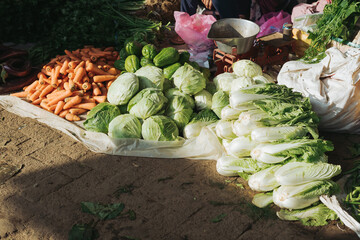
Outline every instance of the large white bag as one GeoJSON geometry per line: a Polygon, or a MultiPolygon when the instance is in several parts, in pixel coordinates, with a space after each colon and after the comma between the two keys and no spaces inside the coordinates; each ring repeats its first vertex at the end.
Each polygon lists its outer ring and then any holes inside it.
{"type": "Polygon", "coordinates": [[[307,64],[301,61],[290,61],[284,64],[280,71],[277,79],[278,83],[294,89],[296,91],[301,93],[305,96],[310,98],[314,110],[320,118],[320,122],[319,129],[335,132],[353,133],[360,134],[360,50],[349,51],[345,54],[336,48],[330,48],[325,52],[326,56],[321,62],[314,64],[307,64]]]}

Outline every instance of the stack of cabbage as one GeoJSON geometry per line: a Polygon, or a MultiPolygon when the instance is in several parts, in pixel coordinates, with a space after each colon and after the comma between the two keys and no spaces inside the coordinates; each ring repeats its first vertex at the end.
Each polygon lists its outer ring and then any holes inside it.
{"type": "MultiPolygon", "coordinates": [[[[208,80],[208,72],[202,70],[195,64],[187,60],[182,65],[180,62],[180,54],[175,52],[176,49],[165,48],[157,54],[153,54],[153,61],[155,65],[148,64],[139,68],[133,72],[123,72],[111,85],[108,91],[107,98],[108,102],[101,103],[90,111],[84,124],[85,130],[101,132],[108,134],[111,138],[142,138],[146,140],[159,141],[174,141],[180,139],[181,137],[190,138],[198,136],[202,127],[218,121],[218,117],[211,109],[212,95],[209,91],[215,88],[208,80]],[[160,56],[162,62],[167,61],[170,66],[157,67],[157,56],[160,56]],[[173,73],[169,73],[168,67],[171,67],[173,73]]],[[[144,56],[150,55],[145,52],[144,56]]]]}
{"type": "Polygon", "coordinates": [[[266,82],[266,78],[261,75],[261,68],[250,61],[242,60],[234,64],[234,73],[224,73],[217,76],[214,81],[219,91],[213,96],[229,94],[228,105],[224,104],[214,110],[221,118],[216,127],[216,134],[221,140],[227,155],[217,160],[217,171],[221,174],[227,176],[240,176],[247,180],[251,189],[258,192],[253,199],[253,204],[259,207],[265,207],[272,203],[282,208],[277,214],[281,219],[302,221],[306,225],[326,225],[328,220],[332,220],[337,218],[335,213],[319,202],[320,195],[336,193],[339,189],[336,183],[329,179],[341,173],[341,166],[327,163],[325,152],[334,150],[331,142],[319,139],[317,131],[318,117],[313,111],[308,98],[304,98],[299,94],[284,86],[266,82]]]}

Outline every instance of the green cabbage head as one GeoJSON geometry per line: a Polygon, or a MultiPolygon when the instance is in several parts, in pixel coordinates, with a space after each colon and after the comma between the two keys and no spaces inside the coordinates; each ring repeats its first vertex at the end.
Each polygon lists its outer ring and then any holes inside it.
{"type": "Polygon", "coordinates": [[[179,131],[177,126],[175,122],[170,118],[162,115],[155,115],[157,116],[152,116],[148,118],[143,122],[142,129],[142,133],[144,140],[159,141],[172,141],[177,140],[179,135],[179,131]]]}
{"type": "Polygon", "coordinates": [[[85,129],[89,131],[108,133],[108,126],[111,121],[116,117],[121,114],[120,110],[117,106],[107,102],[103,102],[91,109],[87,115],[87,117],[83,124],[85,129]]]}
{"type": "Polygon", "coordinates": [[[141,123],[138,118],[130,114],[124,114],[116,117],[110,122],[108,135],[113,138],[141,138],[141,127],[142,127],[141,123]]]}
{"type": "Polygon", "coordinates": [[[108,101],[112,104],[118,105],[122,105],[127,104],[130,99],[138,92],[139,88],[139,80],[137,76],[133,73],[123,73],[111,84],[108,91],[107,96],[108,101]]]}
{"type": "Polygon", "coordinates": [[[206,87],[206,79],[201,72],[197,70],[190,65],[186,63],[182,66],[176,70],[176,71],[173,75],[173,80],[175,85],[180,91],[190,95],[194,95],[202,90],[206,87]]]}

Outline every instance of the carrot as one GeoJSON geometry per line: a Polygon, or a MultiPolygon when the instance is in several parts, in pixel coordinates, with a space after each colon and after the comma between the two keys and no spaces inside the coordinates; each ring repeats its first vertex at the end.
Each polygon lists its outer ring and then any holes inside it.
{"type": "Polygon", "coordinates": [[[69,110],[64,110],[60,112],[59,115],[60,117],[65,118],[66,114],[70,113],[69,112],[69,110]]]}
{"type": "Polygon", "coordinates": [[[100,69],[93,63],[89,62],[86,62],[86,70],[87,72],[91,72],[98,75],[106,75],[107,73],[107,72],[100,69]]]}
{"type": "Polygon", "coordinates": [[[59,101],[56,106],[55,111],[54,109],[54,114],[58,115],[63,109],[63,108],[65,104],[65,102],[63,101],[59,101]]]}
{"type": "Polygon", "coordinates": [[[34,90],[39,83],[39,81],[37,80],[35,81],[27,87],[26,88],[24,91],[27,92],[31,92],[29,91],[34,90]]]}
{"type": "Polygon", "coordinates": [[[69,82],[64,82],[63,85],[64,89],[68,91],[70,91],[69,82]]]}
{"type": "Polygon", "coordinates": [[[51,109],[47,103],[45,103],[47,102],[43,100],[42,102],[41,100],[40,106],[46,110],[51,111],[51,109]]]}
{"type": "Polygon", "coordinates": [[[102,51],[113,51],[116,49],[113,47],[107,47],[102,51]]]}
{"type": "Polygon", "coordinates": [[[82,101],[82,103],[95,103],[96,102],[94,98],[88,98],[84,97],[82,101]]]}
{"type": "Polygon", "coordinates": [[[82,90],[75,90],[77,91],[73,91],[71,96],[76,96],[77,95],[83,97],[84,95],[84,91],[82,90]]]}
{"type": "Polygon", "coordinates": [[[87,76],[90,78],[92,78],[96,75],[95,74],[91,72],[87,72],[87,76]]]}
{"type": "Polygon", "coordinates": [[[55,76],[55,71],[54,67],[51,71],[51,84],[53,87],[57,87],[58,85],[57,77],[56,79],[55,76]]]}
{"type": "Polygon", "coordinates": [[[80,81],[85,74],[85,69],[82,67],[81,67],[76,71],[75,76],[73,80],[75,82],[80,82],[80,81]]]}
{"type": "Polygon", "coordinates": [[[96,101],[96,102],[100,103],[105,102],[107,97],[104,95],[100,96],[93,96],[93,97],[96,101]]]}
{"type": "Polygon", "coordinates": [[[88,111],[87,109],[75,108],[71,108],[70,110],[69,108],[69,113],[76,115],[79,115],[84,113],[88,111]]]}
{"type": "Polygon", "coordinates": [[[75,75],[75,73],[73,72],[69,72],[67,76],[68,76],[69,79],[74,79],[75,75]]]}
{"type": "Polygon", "coordinates": [[[53,86],[49,85],[43,89],[40,94],[39,97],[42,98],[44,97],[52,91],[53,91],[54,87],[53,89],[53,86]]]}
{"type": "Polygon", "coordinates": [[[97,105],[95,104],[97,103],[81,103],[76,105],[75,105],[72,107],[79,108],[90,110],[97,105]]]}
{"type": "Polygon", "coordinates": [[[70,78],[68,82],[69,84],[69,88],[71,92],[75,91],[76,88],[73,80],[71,79],[70,78]]]}
{"type": "Polygon", "coordinates": [[[101,95],[101,91],[97,84],[96,83],[92,83],[93,92],[93,96],[94,95],[96,96],[101,95]]]}
{"type": "Polygon", "coordinates": [[[93,79],[94,82],[98,83],[106,81],[115,80],[116,76],[112,75],[96,75],[98,76],[94,76],[93,79]]]}
{"type": "Polygon", "coordinates": [[[45,79],[44,81],[45,76],[46,75],[40,72],[38,75],[39,83],[41,84],[45,84],[45,79]]]}
{"type": "Polygon", "coordinates": [[[47,65],[45,67],[44,65],[46,72],[51,72],[52,68],[51,66],[47,65]]]}
{"type": "Polygon", "coordinates": [[[103,66],[102,65],[103,70],[108,72],[111,67],[110,65],[106,64],[103,66]]]}
{"type": "Polygon", "coordinates": [[[81,118],[76,115],[69,113],[68,112],[65,116],[65,120],[66,119],[69,121],[79,121],[80,119],[81,118]]]}
{"type": "Polygon", "coordinates": [[[37,90],[32,94],[29,96],[29,100],[32,101],[37,100],[35,99],[39,98],[40,94],[41,94],[42,90],[38,89],[40,90],[37,90]]]}
{"type": "Polygon", "coordinates": [[[69,59],[76,60],[81,60],[73,54],[73,53],[68,50],[64,50],[65,54],[69,56],[71,58],[69,59]]]}
{"type": "Polygon", "coordinates": [[[117,75],[118,73],[116,69],[117,68],[111,67],[113,68],[109,68],[107,71],[107,73],[113,75],[117,75]]]}
{"type": "Polygon", "coordinates": [[[9,95],[21,98],[23,98],[27,97],[27,96],[29,93],[25,91],[20,92],[12,93],[9,95]]]}
{"type": "Polygon", "coordinates": [[[81,61],[74,69],[75,74],[76,72],[80,67],[84,67],[85,65],[85,61],[81,61]]]}
{"type": "Polygon", "coordinates": [[[86,93],[86,91],[91,89],[91,84],[88,82],[86,82],[82,84],[82,88],[86,93]]]}
{"type": "Polygon", "coordinates": [[[66,102],[66,103],[63,108],[64,109],[68,109],[72,107],[77,104],[79,104],[82,100],[82,98],[81,97],[77,95],[78,96],[73,97],[70,101],[66,102]]]}
{"type": "Polygon", "coordinates": [[[90,80],[90,78],[85,74],[82,80],[82,82],[89,82],[90,80]]]}
{"type": "Polygon", "coordinates": [[[93,55],[90,56],[90,61],[95,62],[98,60],[97,56],[93,55]]]}
{"type": "Polygon", "coordinates": [[[70,61],[68,65],[69,69],[75,69],[76,65],[81,61],[70,61]]]}
{"type": "Polygon", "coordinates": [[[71,94],[71,91],[65,91],[65,92],[55,97],[48,102],[49,105],[51,105],[55,104],[59,101],[63,100],[67,97],[71,96],[72,92],[71,94]]]}
{"type": "Polygon", "coordinates": [[[69,61],[67,58],[63,63],[61,69],[60,68],[60,73],[64,75],[66,74],[66,70],[67,70],[69,66],[68,63],[69,65],[69,61]]]}
{"type": "Polygon", "coordinates": [[[107,88],[103,86],[101,87],[100,88],[100,89],[102,93],[102,95],[105,95],[106,97],[108,90],[107,92],[107,88]]]}
{"type": "Polygon", "coordinates": [[[62,66],[58,65],[56,66],[55,67],[55,75],[54,75],[57,80],[59,77],[61,67],[62,66]]]}
{"type": "Polygon", "coordinates": [[[37,105],[39,105],[43,99],[44,98],[39,98],[37,99],[33,101],[32,100],[32,104],[37,105]]]}

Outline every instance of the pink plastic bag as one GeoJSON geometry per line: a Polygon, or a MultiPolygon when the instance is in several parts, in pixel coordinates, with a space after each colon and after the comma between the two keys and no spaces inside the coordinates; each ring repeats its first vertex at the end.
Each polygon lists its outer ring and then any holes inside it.
{"type": "Polygon", "coordinates": [[[184,41],[188,45],[190,49],[196,52],[201,52],[205,51],[209,49],[213,46],[214,42],[206,37],[212,25],[216,20],[214,16],[210,15],[195,14],[190,16],[188,13],[176,11],[174,12],[175,24],[175,31],[184,41]]]}
{"type": "Polygon", "coordinates": [[[258,38],[276,32],[282,32],[282,28],[285,23],[291,23],[291,15],[288,13],[281,10],[280,12],[271,12],[264,15],[256,22],[260,27],[260,31],[256,37],[258,38]]]}

